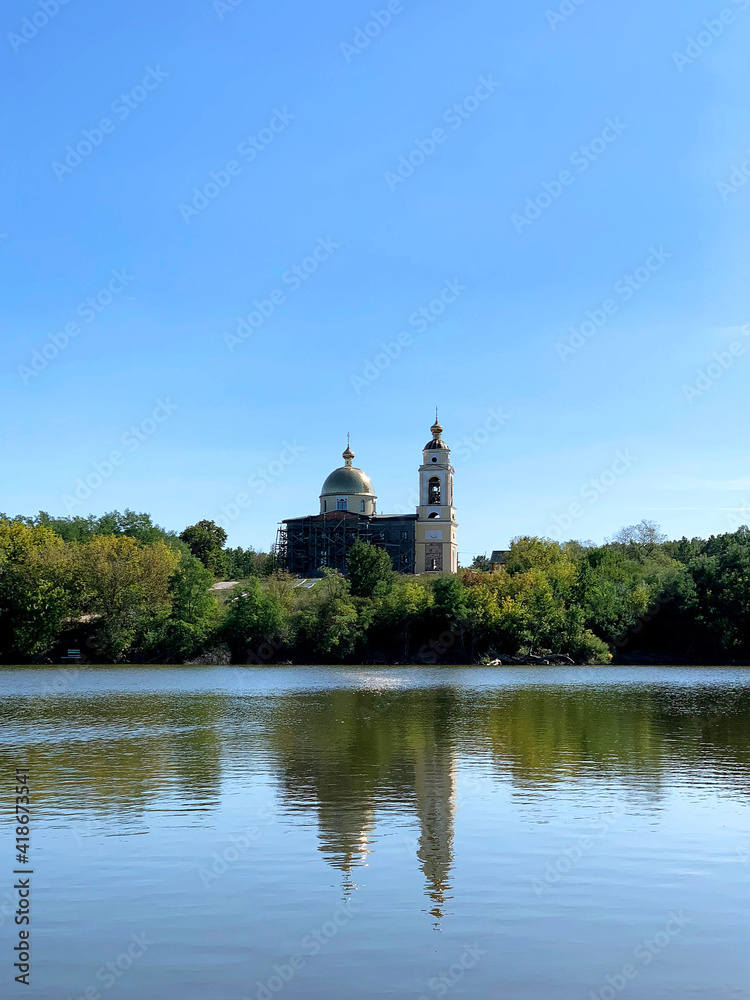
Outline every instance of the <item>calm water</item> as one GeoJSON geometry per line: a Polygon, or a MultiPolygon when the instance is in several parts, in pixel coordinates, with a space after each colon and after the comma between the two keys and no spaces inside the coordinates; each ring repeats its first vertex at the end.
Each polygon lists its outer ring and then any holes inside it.
{"type": "Polygon", "coordinates": [[[0,995],[57,1000],[230,1000],[470,997],[474,1000],[750,999],[750,671],[734,669],[276,669],[140,667],[61,671],[0,669],[0,901],[0,995]],[[15,863],[11,832],[15,767],[29,765],[32,800],[32,986],[15,984],[12,947],[18,941],[9,903],[15,863]]]}

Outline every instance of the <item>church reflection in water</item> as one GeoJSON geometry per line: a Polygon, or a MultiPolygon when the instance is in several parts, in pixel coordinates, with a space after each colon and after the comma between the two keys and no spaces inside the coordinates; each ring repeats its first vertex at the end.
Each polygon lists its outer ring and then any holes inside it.
{"type": "Polygon", "coordinates": [[[475,765],[496,780],[508,782],[545,823],[548,803],[561,783],[587,780],[652,808],[661,798],[665,769],[681,768],[689,773],[698,761],[719,775],[729,792],[746,798],[745,777],[750,760],[750,692],[676,692],[667,688],[577,689],[530,687],[478,694],[451,687],[395,690],[386,688],[291,695],[279,701],[266,729],[283,805],[291,812],[316,810],[321,850],[329,864],[342,871],[344,888],[356,886],[356,868],[368,863],[378,816],[388,813],[417,820],[416,858],[422,871],[430,910],[437,919],[444,915],[451,896],[458,765],[475,765]]]}
{"type": "MultiPolygon", "coordinates": [[[[352,891],[373,850],[390,849],[375,836],[378,822],[402,834],[399,845],[405,850],[416,827],[415,860],[423,874],[428,909],[439,919],[450,905],[459,766],[508,784],[541,818],[559,783],[594,780],[652,804],[659,800],[666,770],[699,768],[727,793],[746,800],[750,745],[750,694],[746,688],[686,689],[652,686],[568,688],[548,685],[474,691],[458,686],[410,688],[363,670],[364,687],[272,692],[249,696],[192,692],[167,694],[151,691],[20,700],[10,706],[23,739],[25,757],[35,776],[35,799],[40,815],[71,813],[105,817],[108,825],[148,827],[150,810],[176,805],[181,813],[203,814],[208,824],[230,786],[235,794],[269,783],[277,789],[279,822],[316,822],[322,857],[340,873],[345,891],[352,891]]],[[[0,766],[11,772],[19,744],[0,740],[0,766]]]]}
{"type": "MultiPolygon", "coordinates": [[[[373,838],[378,812],[416,815],[419,828],[415,846],[434,916],[441,917],[450,891],[456,799],[455,777],[456,757],[452,747],[452,723],[456,715],[456,694],[449,689],[426,692],[395,692],[386,689],[326,693],[325,697],[305,696],[288,698],[269,731],[274,747],[283,804],[290,812],[317,810],[320,848],[329,864],[343,872],[343,887],[349,891],[356,886],[356,869],[366,863],[373,846],[373,838]],[[286,714],[299,723],[289,725],[286,714]]],[[[415,840],[404,833],[401,842],[406,850],[415,840]]]]}

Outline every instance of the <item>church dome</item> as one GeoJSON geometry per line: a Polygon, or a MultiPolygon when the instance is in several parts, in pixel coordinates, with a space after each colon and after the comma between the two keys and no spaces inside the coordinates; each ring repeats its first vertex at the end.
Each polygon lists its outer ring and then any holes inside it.
{"type": "Polygon", "coordinates": [[[374,490],[371,480],[363,471],[352,466],[345,466],[335,470],[328,476],[323,485],[320,496],[368,494],[374,496],[374,490]]]}
{"type": "Polygon", "coordinates": [[[363,494],[375,497],[373,485],[369,477],[360,469],[353,466],[354,454],[347,442],[347,447],[342,456],[345,461],[345,465],[333,471],[324,482],[320,495],[321,498],[331,496],[351,496],[363,494]]]}
{"type": "Polygon", "coordinates": [[[423,450],[427,451],[440,449],[449,450],[447,446],[441,437],[443,429],[436,416],[435,422],[431,428],[433,439],[426,444],[423,450]]]}

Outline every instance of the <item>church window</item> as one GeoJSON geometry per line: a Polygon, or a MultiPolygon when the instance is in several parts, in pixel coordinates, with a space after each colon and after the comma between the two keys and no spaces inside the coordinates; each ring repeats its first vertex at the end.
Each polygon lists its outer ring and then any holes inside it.
{"type": "Polygon", "coordinates": [[[438,461],[438,460],[437,456],[433,456],[431,459],[432,463],[437,463],[438,461]]]}
{"type": "Polygon", "coordinates": [[[342,511],[346,511],[348,508],[348,503],[346,498],[339,498],[337,501],[337,510],[342,511]]]}
{"type": "Polygon", "coordinates": [[[434,512],[429,514],[429,519],[436,519],[440,517],[440,515],[438,512],[434,512]]]}
{"type": "Polygon", "coordinates": [[[365,512],[365,500],[361,500],[361,512],[365,512]]]}
{"type": "Polygon", "coordinates": [[[402,541],[407,540],[408,540],[408,531],[404,530],[401,530],[400,535],[402,541]]]}
{"type": "Polygon", "coordinates": [[[326,512],[327,510],[327,502],[325,499],[323,502],[323,511],[326,512]]]}
{"type": "Polygon", "coordinates": [[[441,487],[439,478],[435,477],[431,477],[428,483],[428,505],[441,505],[441,487]]]}

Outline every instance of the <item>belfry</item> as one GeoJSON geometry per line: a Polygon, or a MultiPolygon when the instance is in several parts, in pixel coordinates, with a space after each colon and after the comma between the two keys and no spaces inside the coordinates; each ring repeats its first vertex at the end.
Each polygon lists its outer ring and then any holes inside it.
{"type": "Polygon", "coordinates": [[[388,552],[395,571],[406,574],[456,573],[458,569],[456,509],[453,505],[453,469],[450,463],[450,449],[442,438],[443,429],[437,418],[431,429],[432,438],[423,448],[419,476],[418,505],[414,514],[377,514],[377,495],[368,474],[354,465],[355,456],[348,441],[343,455],[344,463],[326,478],[320,493],[319,514],[283,520],[278,533],[277,556],[281,567],[294,574],[305,577],[319,577],[325,567],[346,573],[348,551],[357,539],[374,544],[388,552]]]}
{"type": "Polygon", "coordinates": [[[423,463],[420,467],[419,505],[417,509],[416,542],[416,573],[435,572],[456,573],[458,569],[456,512],[453,506],[453,482],[454,470],[450,464],[450,449],[442,439],[442,427],[437,418],[432,428],[432,440],[427,443],[423,451],[423,463]]]}

